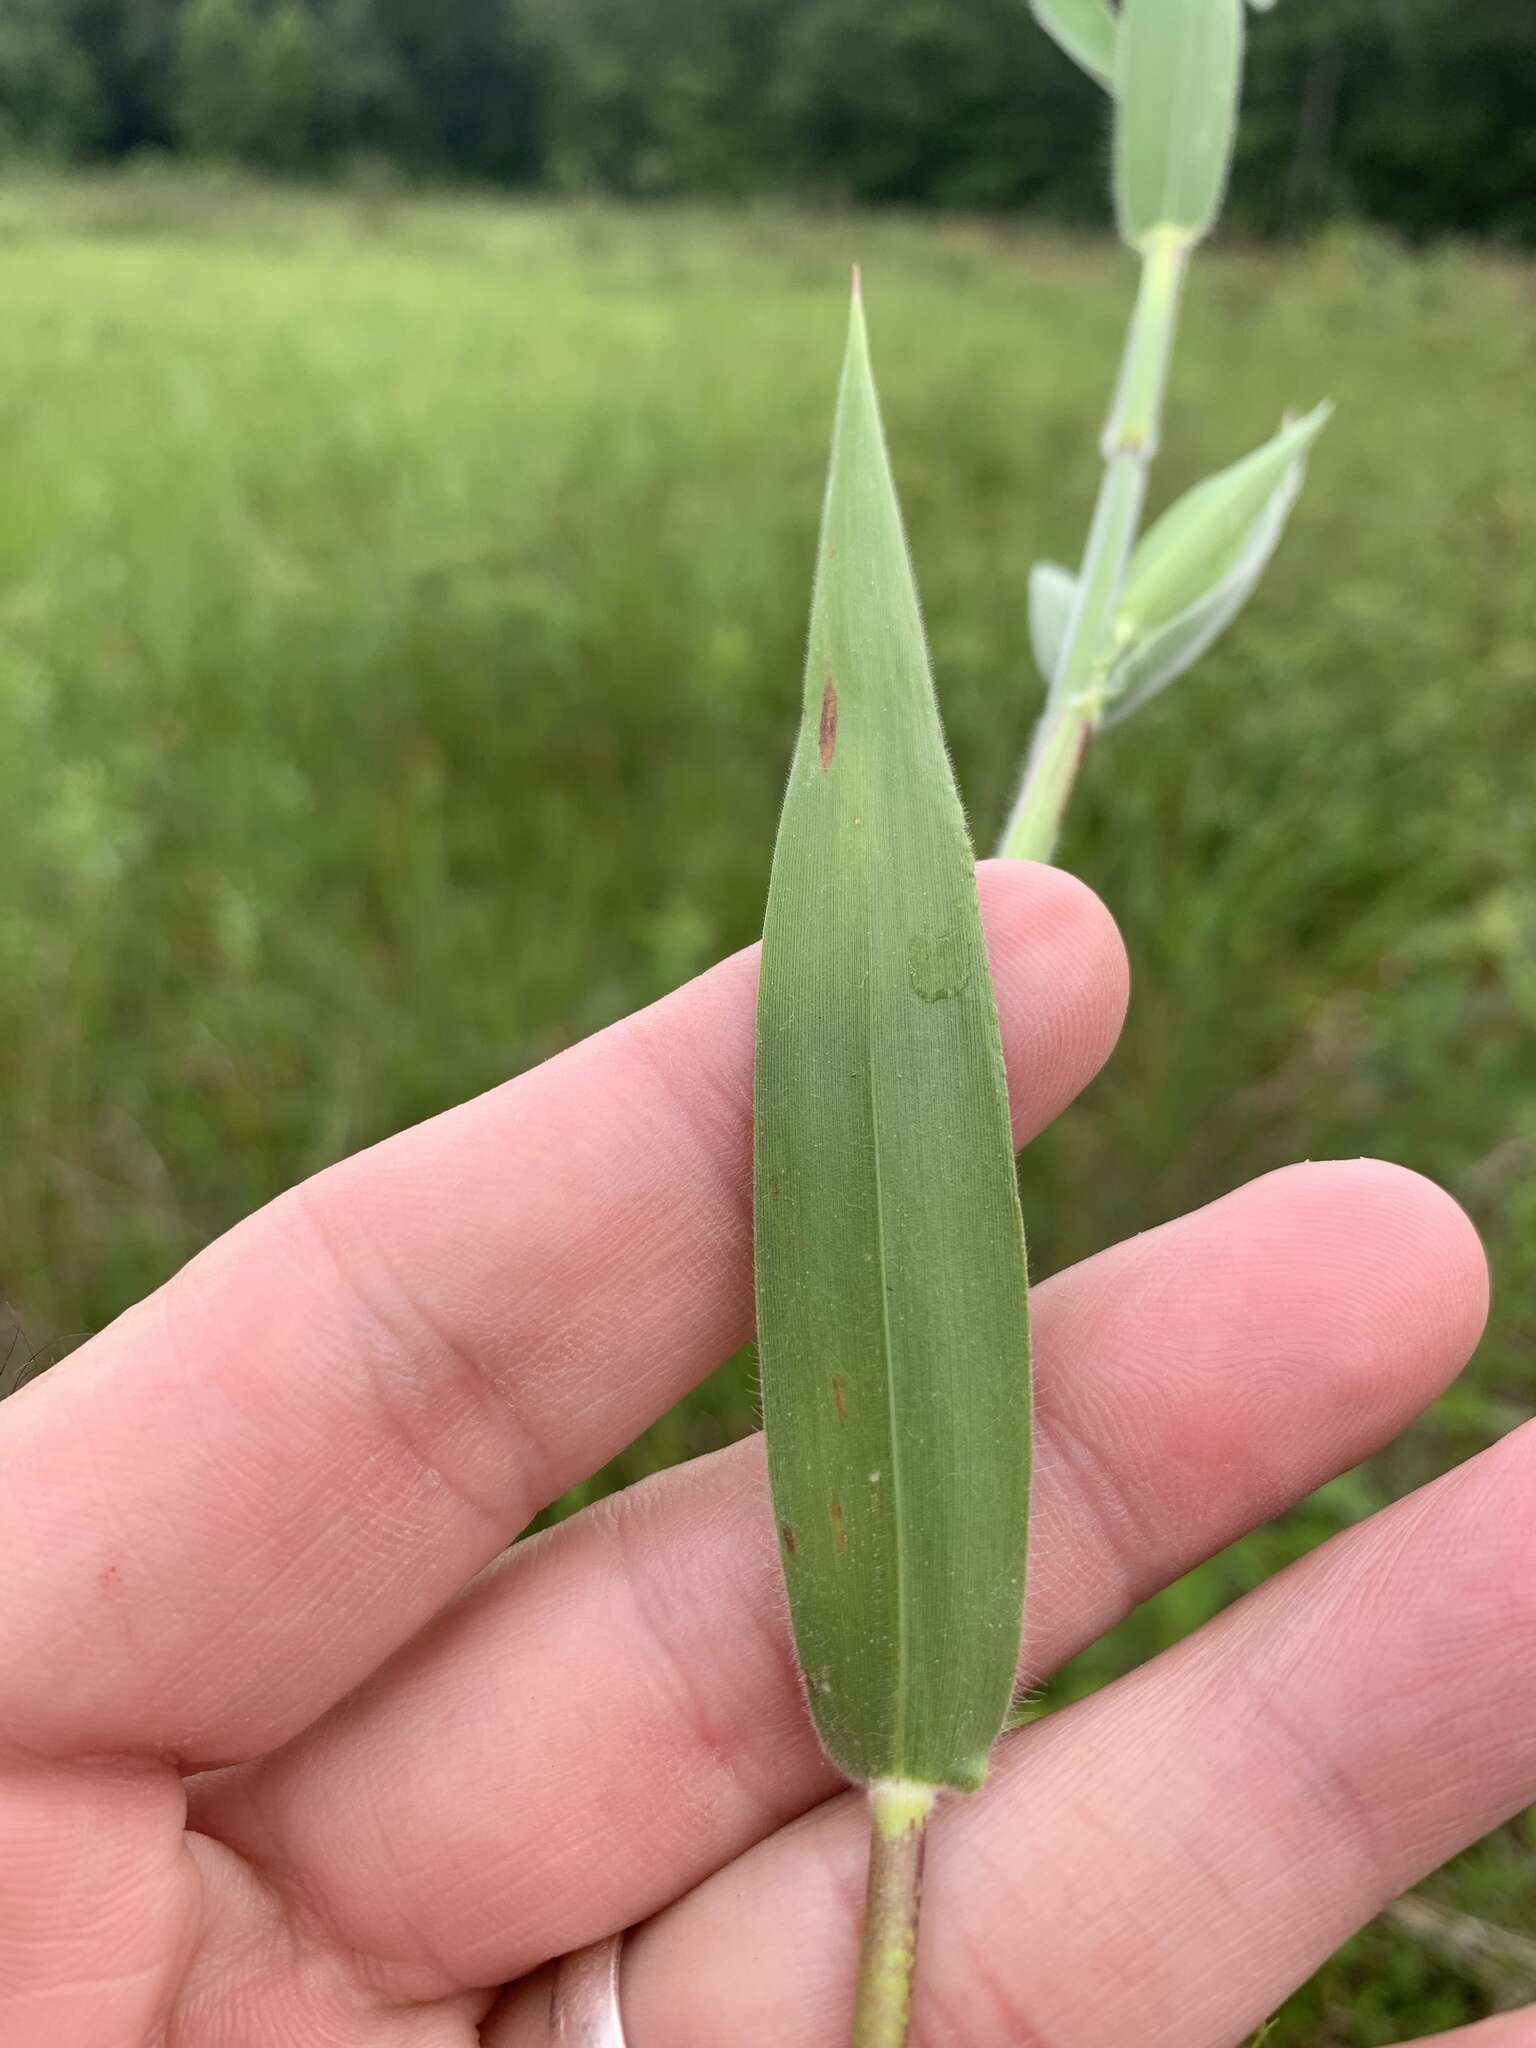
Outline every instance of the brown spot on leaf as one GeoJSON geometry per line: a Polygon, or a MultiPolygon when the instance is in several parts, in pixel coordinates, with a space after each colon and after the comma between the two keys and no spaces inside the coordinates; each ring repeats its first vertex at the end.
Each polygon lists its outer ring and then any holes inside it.
{"type": "Polygon", "coordinates": [[[780,1535],[783,1548],[787,1556],[792,1559],[797,1555],[799,1541],[797,1532],[790,1523],[785,1522],[780,1525],[780,1535]]]}
{"type": "Polygon", "coordinates": [[[819,754],[821,771],[825,772],[829,769],[835,752],[838,727],[838,698],[834,680],[828,676],[824,689],[821,707],[819,738],[819,754]]]}
{"type": "Polygon", "coordinates": [[[831,1495],[830,1514],[835,1547],[840,1554],[846,1551],[847,1538],[843,1505],[839,1494],[835,1492],[831,1495]]]}
{"type": "Polygon", "coordinates": [[[840,1420],[846,1421],[848,1412],[846,1383],[842,1376],[834,1376],[833,1389],[836,1408],[840,1420]]]}

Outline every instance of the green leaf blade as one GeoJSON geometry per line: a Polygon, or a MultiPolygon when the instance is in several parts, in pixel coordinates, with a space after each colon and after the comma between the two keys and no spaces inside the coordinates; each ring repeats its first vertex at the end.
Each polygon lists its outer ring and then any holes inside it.
{"type": "Polygon", "coordinates": [[[1183,609],[1135,637],[1111,673],[1106,690],[1109,707],[1101,722],[1107,728],[1117,725],[1189,670],[1216,643],[1253,595],[1282,536],[1305,478],[1305,452],[1292,459],[1268,498],[1221,563],[1216,564],[1210,584],[1183,609]]]}
{"type": "Polygon", "coordinates": [[[1048,687],[1053,683],[1063,653],[1077,595],[1077,580],[1070,570],[1051,562],[1039,562],[1032,567],[1028,584],[1029,621],[1032,653],[1039,673],[1048,687]]]}
{"type": "MultiPolygon", "coordinates": [[[[1191,488],[1146,531],[1133,554],[1119,608],[1119,622],[1126,635],[1139,638],[1181,616],[1226,581],[1248,555],[1278,493],[1284,492],[1293,472],[1299,489],[1301,466],[1332,412],[1326,403],[1288,425],[1257,450],[1191,488]]],[[[1295,494],[1293,489],[1283,508],[1286,513],[1295,494]]]]}
{"type": "Polygon", "coordinates": [[[757,1052],[755,1194],[759,1336],[770,1477],[797,1645],[816,1725],[828,1752],[849,1777],[973,1788],[1009,1708],[1020,1639],[1029,1483],[1027,1280],[997,1019],[978,907],[972,854],[939,725],[918,606],[874,391],[861,312],[856,304],[840,396],[813,601],[804,713],[777,843],[765,925],[757,1052]]]}
{"type": "Polygon", "coordinates": [[[1243,40],[1243,0],[1125,0],[1117,42],[1114,186],[1121,235],[1131,247],[1142,248],[1156,233],[1170,234],[1188,242],[1199,241],[1214,227],[1225,191],[1236,128],[1243,40]]]}
{"type": "Polygon", "coordinates": [[[1117,21],[1106,0],[1029,0],[1037,23],[1085,73],[1107,90],[1113,93],[1116,59],[1117,21]]]}

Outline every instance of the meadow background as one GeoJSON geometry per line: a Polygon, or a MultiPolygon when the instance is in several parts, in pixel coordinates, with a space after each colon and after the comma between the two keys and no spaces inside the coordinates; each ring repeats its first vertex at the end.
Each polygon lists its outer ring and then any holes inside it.
{"type": "MultiPolygon", "coordinates": [[[[849,258],[864,261],[878,368],[954,756],[979,844],[993,842],[1041,692],[1028,664],[1024,577],[1033,558],[1075,553],[1097,476],[1095,442],[1133,277],[1110,246],[997,220],[415,196],[368,176],[327,197],[147,164],[127,173],[0,180],[0,1083],[0,1283],[27,1351],[54,1357],[294,1178],[519,1071],[675,984],[757,933],[792,727],[849,258]]],[[[1418,253],[1341,225],[1279,249],[1230,244],[1195,267],[1156,501],[1267,436],[1283,406],[1337,401],[1289,538],[1251,611],[1190,680],[1091,753],[1061,858],[1104,895],[1127,934],[1136,995],[1115,1063],[1021,1166],[1037,1276],[1299,1156],[1383,1154],[1441,1179],[1478,1220],[1495,1265],[1495,1320],[1464,1382],[1391,1451],[1155,1600],[1052,1687],[1060,1700],[1141,1660],[1295,1555],[1536,1413],[1536,578],[1536,267],[1447,242],[1418,253]]],[[[1278,2017],[1272,2048],[1375,2048],[1536,1997],[1536,1972],[1513,1950],[1480,1961],[1447,1935],[1378,1923],[1278,2017]]],[[[1536,1934],[1536,1818],[1527,1815],[1425,1887],[1432,1902],[1536,1934]]],[[[753,1427],[751,1359],[737,1359],[597,1482],[607,1486],[753,1427]]]]}

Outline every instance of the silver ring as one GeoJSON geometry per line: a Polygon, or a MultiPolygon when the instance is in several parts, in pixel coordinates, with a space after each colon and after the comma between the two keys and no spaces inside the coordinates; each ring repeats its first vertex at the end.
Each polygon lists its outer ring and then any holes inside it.
{"type": "Polygon", "coordinates": [[[550,2007],[552,2048],[628,2048],[620,2005],[620,1959],[623,1937],[622,1931],[563,1957],[557,1967],[550,2007]]]}

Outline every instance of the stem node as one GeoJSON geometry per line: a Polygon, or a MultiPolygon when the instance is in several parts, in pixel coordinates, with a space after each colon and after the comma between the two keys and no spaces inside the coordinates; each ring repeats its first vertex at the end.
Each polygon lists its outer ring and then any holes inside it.
{"type": "Polygon", "coordinates": [[[1189,238],[1169,229],[1149,234],[1142,249],[1142,275],[1114,399],[1101,441],[1105,469],[1077,585],[1077,595],[1067,634],[1000,851],[1004,857],[1050,859],[1081,759],[1103,707],[1104,652],[1115,629],[1115,614],[1142,511],[1148,470],[1156,451],[1180,294],[1190,248],[1189,238]]]}

